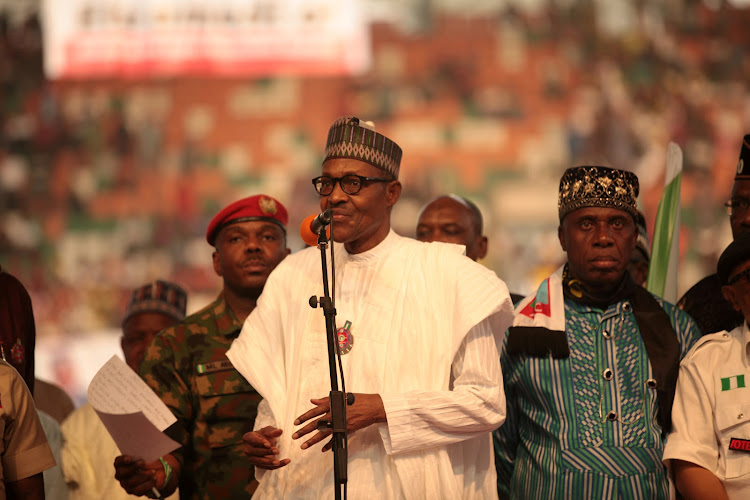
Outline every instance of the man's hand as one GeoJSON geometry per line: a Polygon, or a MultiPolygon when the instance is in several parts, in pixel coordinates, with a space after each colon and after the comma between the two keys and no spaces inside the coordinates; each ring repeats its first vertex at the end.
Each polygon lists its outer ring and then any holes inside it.
{"type": "Polygon", "coordinates": [[[262,469],[273,470],[283,467],[290,463],[289,459],[278,460],[278,456],[280,452],[276,446],[277,438],[282,434],[283,430],[268,426],[256,431],[247,433],[242,437],[245,444],[244,451],[245,455],[249,458],[249,462],[254,466],[262,469]]]}
{"type": "MultiPolygon", "coordinates": [[[[352,433],[376,423],[386,422],[387,420],[381,397],[377,394],[355,394],[355,401],[353,405],[346,407],[347,432],[352,433]]],[[[316,419],[296,431],[292,436],[293,439],[298,439],[317,429],[318,420],[331,420],[329,397],[320,399],[310,399],[315,407],[297,418],[293,424],[300,425],[312,419],[316,419]]],[[[301,449],[306,449],[332,434],[332,429],[325,429],[316,433],[301,445],[301,449]]],[[[332,444],[330,440],[323,448],[324,452],[331,449],[332,444]]]]}
{"type": "Polygon", "coordinates": [[[147,463],[141,459],[136,458],[126,455],[116,457],[114,462],[115,470],[115,477],[120,483],[123,488],[131,495],[142,496],[151,493],[154,487],[158,490],[164,487],[165,477],[164,468],[159,460],[147,463]]]}

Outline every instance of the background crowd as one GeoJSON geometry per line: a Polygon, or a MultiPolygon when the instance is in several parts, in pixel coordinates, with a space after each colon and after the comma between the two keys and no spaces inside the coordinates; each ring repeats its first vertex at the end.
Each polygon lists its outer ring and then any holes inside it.
{"type": "MultiPolygon", "coordinates": [[[[43,30],[37,1],[0,1],[0,211],[0,261],[26,285],[35,303],[41,373],[78,393],[82,384],[65,350],[80,334],[116,330],[129,290],[159,276],[184,284],[194,310],[212,301],[217,291],[202,235],[210,216],[229,201],[262,191],[287,201],[291,228],[318,207],[309,183],[319,167],[325,131],[333,119],[346,113],[369,117],[405,149],[404,196],[392,215],[395,230],[412,237],[420,205],[438,193],[455,192],[475,200],[485,215],[485,231],[491,243],[483,263],[503,278],[512,290],[526,294],[564,258],[556,241],[556,184],[564,168],[580,163],[609,164],[636,172],[641,182],[640,206],[651,230],[663,184],[666,145],[674,140],[684,151],[680,277],[680,294],[715,267],[716,258],[731,238],[722,205],[729,195],[739,139],[750,126],[750,100],[747,95],[750,10],[737,1],[666,0],[662,2],[589,1],[362,1],[370,19],[372,66],[361,75],[333,77],[275,76],[259,79],[189,77],[143,80],[100,79],[50,81],[43,74],[43,30]],[[45,355],[45,345],[54,347],[54,355],[45,355]]],[[[292,229],[289,245],[293,251],[303,246],[292,229]]]]}

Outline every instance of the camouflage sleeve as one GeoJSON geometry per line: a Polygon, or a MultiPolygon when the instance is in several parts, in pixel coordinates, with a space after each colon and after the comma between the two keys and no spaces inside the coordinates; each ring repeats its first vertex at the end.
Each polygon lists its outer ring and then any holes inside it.
{"type": "Polygon", "coordinates": [[[184,463],[184,450],[189,445],[190,437],[190,423],[193,417],[193,405],[189,381],[185,375],[185,365],[189,365],[186,354],[182,354],[180,347],[186,345],[182,326],[164,331],[156,335],[146,350],[139,372],[141,377],[175,415],[177,421],[164,432],[183,446],[172,453],[182,466],[184,463]]]}

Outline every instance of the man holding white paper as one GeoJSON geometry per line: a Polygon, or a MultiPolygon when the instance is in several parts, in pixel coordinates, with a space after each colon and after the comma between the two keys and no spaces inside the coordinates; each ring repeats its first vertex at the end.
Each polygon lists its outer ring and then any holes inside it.
{"type": "MultiPolygon", "coordinates": [[[[116,457],[122,453],[97,414],[91,402],[101,403],[104,407],[107,402],[97,398],[97,394],[90,394],[89,402],[76,410],[65,420],[61,428],[64,436],[62,455],[62,466],[69,492],[69,500],[96,500],[103,498],[114,500],[132,498],[113,476],[111,465],[116,457]]],[[[183,319],[185,315],[187,296],[182,287],[170,282],[159,280],[144,285],[133,291],[122,322],[121,345],[127,366],[119,366],[110,361],[106,367],[110,369],[109,373],[120,382],[127,378],[127,371],[143,384],[137,373],[146,347],[157,333],[183,319]]],[[[120,399],[123,391],[103,391],[103,396],[120,399]]],[[[136,451],[137,456],[142,456],[142,451],[136,451]]],[[[93,391],[98,392],[96,387],[89,387],[93,391]]],[[[169,413],[172,423],[175,417],[169,413]]]]}

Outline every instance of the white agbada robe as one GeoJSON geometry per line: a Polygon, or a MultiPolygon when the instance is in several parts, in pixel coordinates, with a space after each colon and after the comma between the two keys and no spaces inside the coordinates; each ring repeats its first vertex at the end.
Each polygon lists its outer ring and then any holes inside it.
{"type": "MultiPolygon", "coordinates": [[[[337,327],[352,322],[353,349],[342,357],[347,392],[381,394],[388,421],[349,434],[348,497],[353,500],[366,498],[411,499],[472,499],[497,498],[496,476],[490,433],[505,420],[505,400],[498,348],[514,314],[507,287],[493,272],[463,256],[461,246],[438,243],[423,243],[391,233],[371,251],[349,255],[341,244],[335,244],[337,327]]],[[[291,464],[274,471],[255,470],[260,483],[255,498],[334,498],[333,454],[320,452],[328,438],[304,451],[299,446],[313,434],[292,441],[295,418],[314,407],[309,399],[329,396],[330,384],[324,316],[321,309],[313,309],[307,304],[311,295],[322,295],[320,250],[310,247],[286,258],[269,277],[255,310],[248,317],[240,335],[226,355],[263,397],[255,426],[256,430],[270,424],[284,431],[277,444],[281,459],[290,458],[291,464]]]]}

